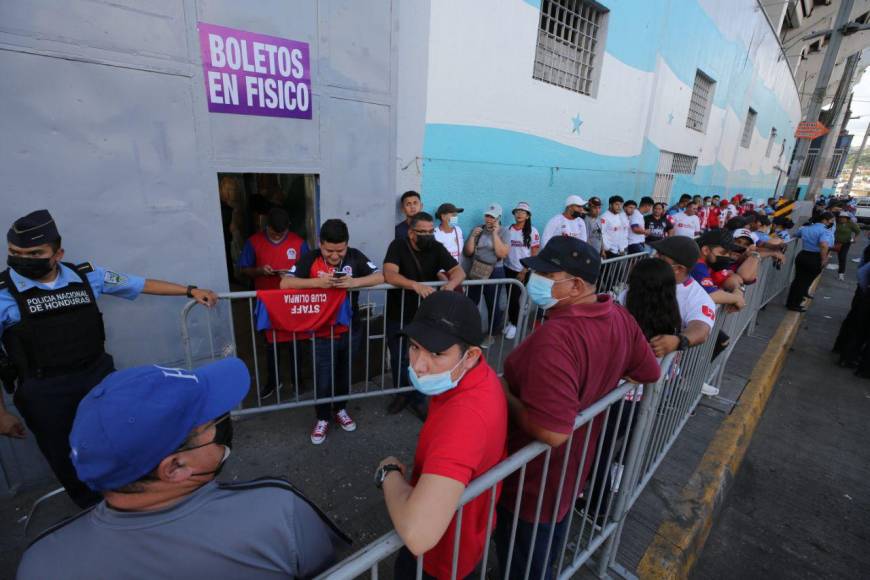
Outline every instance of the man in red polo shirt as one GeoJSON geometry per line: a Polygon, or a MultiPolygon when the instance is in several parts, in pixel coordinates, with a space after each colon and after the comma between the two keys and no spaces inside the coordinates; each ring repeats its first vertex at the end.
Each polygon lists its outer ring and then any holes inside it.
{"type": "MultiPolygon", "coordinates": [[[[637,384],[657,381],[660,372],[659,365],[646,338],[629,312],[614,303],[609,295],[596,293],[596,282],[600,269],[600,255],[585,242],[570,238],[553,238],[537,256],[524,259],[521,263],[532,271],[528,284],[529,296],[534,303],[547,311],[546,321],[510,354],[505,363],[504,381],[512,423],[507,449],[512,454],[536,439],[553,447],[545,480],[543,476],[544,454],[527,465],[521,494],[515,543],[508,578],[522,578],[531,558],[531,578],[551,578],[551,565],[561,548],[567,522],[566,515],[575,502],[574,490],[582,490],[594,460],[588,458],[577,482],[587,426],[575,432],[570,451],[565,449],[577,415],[616,387],[621,378],[626,377],[637,384]],[[565,481],[557,495],[566,450],[569,454],[565,481]],[[545,488],[539,520],[534,519],[541,485],[545,488]],[[552,547],[547,555],[551,530],[553,534],[552,547]],[[532,546],[532,536],[537,524],[538,529],[532,546]]],[[[505,481],[499,508],[499,524],[495,536],[503,575],[506,567],[515,507],[521,477],[517,472],[505,481]]],[[[587,453],[594,453],[602,421],[593,421],[587,453]]]]}
{"type": "MultiPolygon", "coordinates": [[[[239,259],[239,268],[242,273],[253,279],[256,291],[279,289],[282,274],[286,275],[301,257],[309,251],[307,244],[299,235],[289,231],[290,221],[288,213],[283,208],[273,208],[268,211],[266,228],[254,234],[246,241],[239,259]]],[[[266,331],[267,370],[268,378],[266,386],[261,388],[260,397],[265,398],[270,396],[280,382],[280,371],[276,374],[275,348],[272,343],[281,341],[272,336],[272,332],[266,331]]],[[[291,367],[295,367],[295,355],[292,345],[289,350],[291,367]]],[[[292,376],[298,376],[295,371],[292,376]]]]}
{"type": "MultiPolygon", "coordinates": [[[[414,578],[416,571],[416,556],[423,554],[424,578],[451,578],[456,528],[455,515],[462,495],[469,483],[504,459],[507,424],[507,405],[498,376],[482,357],[480,345],[484,338],[480,316],[476,305],[464,295],[450,291],[433,293],[423,300],[412,322],[404,328],[404,335],[409,339],[410,379],[415,388],[430,398],[429,411],[418,440],[410,483],[406,481],[405,467],[394,457],[383,459],[376,474],[376,485],[383,488],[386,505],[395,529],[405,544],[396,560],[394,578],[414,578]]],[[[457,579],[480,574],[478,568],[488,539],[486,532],[492,496],[488,491],[463,506],[458,548],[457,579]]]]}

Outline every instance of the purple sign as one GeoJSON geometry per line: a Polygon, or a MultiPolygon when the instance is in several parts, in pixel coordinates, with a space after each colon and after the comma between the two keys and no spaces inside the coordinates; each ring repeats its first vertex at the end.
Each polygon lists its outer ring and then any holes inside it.
{"type": "Polygon", "coordinates": [[[307,43],[270,36],[199,22],[198,26],[209,112],[312,119],[309,47],[307,43]]]}

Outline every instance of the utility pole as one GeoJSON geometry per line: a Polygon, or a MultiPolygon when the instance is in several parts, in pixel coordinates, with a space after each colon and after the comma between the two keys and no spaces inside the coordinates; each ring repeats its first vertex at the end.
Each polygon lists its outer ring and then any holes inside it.
{"type": "Polygon", "coordinates": [[[830,170],[833,158],[833,154],[848,108],[845,104],[848,93],[849,94],[860,56],[860,52],[848,56],[838,87],[831,112],[830,131],[822,139],[805,199],[811,201],[817,197],[830,170]]]}
{"type": "Polygon", "coordinates": [[[861,155],[863,152],[866,144],[870,135],[870,122],[868,125],[854,161],[852,167],[849,179],[844,189],[844,195],[850,195],[861,155]]]}
{"type": "MultiPolygon", "coordinates": [[[[853,6],[855,0],[842,0],[836,17],[816,84],[804,119],[809,122],[817,122],[836,61],[844,35],[843,28],[848,23],[853,6]]],[[[784,194],[785,199],[794,199],[800,177],[807,155],[811,141],[810,139],[798,139],[784,194]]]]}

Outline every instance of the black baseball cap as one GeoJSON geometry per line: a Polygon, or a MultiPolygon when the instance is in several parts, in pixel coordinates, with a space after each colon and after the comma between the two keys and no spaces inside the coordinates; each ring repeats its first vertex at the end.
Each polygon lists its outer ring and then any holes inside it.
{"type": "Polygon", "coordinates": [[[733,240],[733,235],[730,230],[717,228],[715,229],[711,229],[700,236],[697,241],[697,245],[701,248],[706,247],[722,247],[730,251],[736,247],[733,240]]]}
{"type": "Polygon", "coordinates": [[[588,200],[587,205],[588,206],[596,206],[601,207],[602,203],[599,197],[593,196],[588,200]]]}
{"type": "Polygon", "coordinates": [[[48,210],[42,209],[30,213],[16,220],[8,231],[7,236],[7,241],[12,244],[24,248],[30,248],[57,241],[60,237],[55,223],[48,210]]]}
{"type": "Polygon", "coordinates": [[[666,256],[689,269],[693,268],[700,256],[700,250],[698,245],[693,239],[686,236],[673,236],[649,244],[656,250],[658,254],[666,256]]]}
{"type": "Polygon", "coordinates": [[[564,272],[581,278],[592,285],[597,281],[600,270],[600,254],[590,245],[580,239],[564,236],[558,236],[551,239],[537,255],[522,259],[521,263],[526,267],[534,271],[547,273],[564,272]]]}
{"type": "Polygon", "coordinates": [[[480,346],[484,338],[479,310],[473,301],[461,293],[449,291],[436,291],[422,301],[418,310],[411,323],[403,329],[402,335],[414,340],[431,352],[443,352],[455,344],[463,343],[474,346],[480,346]]]}
{"type": "Polygon", "coordinates": [[[441,215],[449,213],[462,213],[464,210],[464,208],[457,208],[454,204],[450,203],[443,203],[437,208],[436,215],[439,219],[441,215]]]}

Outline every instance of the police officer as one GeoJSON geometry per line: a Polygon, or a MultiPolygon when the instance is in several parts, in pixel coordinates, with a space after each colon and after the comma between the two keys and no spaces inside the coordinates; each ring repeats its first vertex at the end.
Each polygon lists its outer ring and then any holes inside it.
{"type": "Polygon", "coordinates": [[[829,257],[829,251],[834,243],[834,234],[833,227],[834,217],[832,213],[826,211],[819,214],[812,224],[802,227],[794,236],[803,239],[803,250],[796,256],[794,265],[795,276],[790,288],[786,305],[789,310],[803,312],[807,309],[801,305],[809,290],[813,282],[820,274],[829,257]]]}
{"type": "MultiPolygon", "coordinates": [[[[102,294],[109,294],[133,300],[141,293],[172,296],[188,296],[207,306],[216,305],[217,295],[209,290],[120,273],[86,263],[77,265],[63,262],[64,253],[59,232],[48,210],[39,210],[17,219],[8,232],[8,268],[0,274],[0,329],[6,354],[4,384],[8,391],[14,391],[14,402],[55,474],[74,502],[82,508],[98,502],[100,497],[79,481],[69,458],[70,449],[68,438],[78,404],[91,388],[114,370],[113,358],[104,350],[105,335],[103,321],[95,299],[102,294]]],[[[23,438],[25,430],[18,418],[7,411],[0,396],[0,435],[23,438]]]]}

